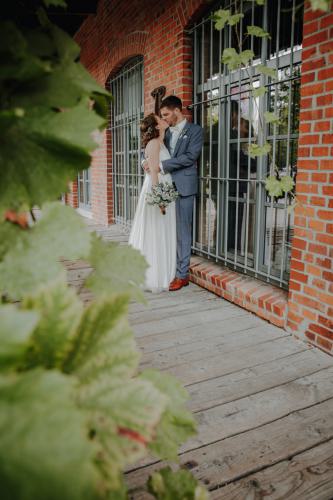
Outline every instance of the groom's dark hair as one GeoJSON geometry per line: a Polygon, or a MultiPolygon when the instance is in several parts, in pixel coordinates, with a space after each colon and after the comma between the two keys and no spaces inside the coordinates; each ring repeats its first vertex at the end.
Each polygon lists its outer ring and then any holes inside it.
{"type": "Polygon", "coordinates": [[[181,110],[179,111],[182,111],[182,102],[180,98],[174,95],[170,95],[162,100],[160,107],[160,109],[166,107],[173,110],[173,109],[177,108],[181,110]]]}

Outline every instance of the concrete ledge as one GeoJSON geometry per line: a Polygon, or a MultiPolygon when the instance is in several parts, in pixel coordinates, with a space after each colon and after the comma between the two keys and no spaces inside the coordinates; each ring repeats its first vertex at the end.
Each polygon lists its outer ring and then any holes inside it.
{"type": "Polygon", "coordinates": [[[287,320],[287,310],[288,292],[269,284],[263,283],[255,278],[246,276],[236,272],[198,256],[191,257],[190,274],[190,280],[195,283],[223,298],[240,306],[279,327],[285,328],[287,320]]]}

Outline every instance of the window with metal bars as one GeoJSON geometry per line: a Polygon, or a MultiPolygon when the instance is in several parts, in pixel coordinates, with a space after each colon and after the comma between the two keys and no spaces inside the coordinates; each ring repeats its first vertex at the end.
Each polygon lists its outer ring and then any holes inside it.
{"type": "Polygon", "coordinates": [[[303,5],[293,0],[267,0],[264,6],[257,5],[255,1],[229,1],[218,4],[203,20],[195,25],[192,30],[194,53],[194,101],[192,106],[195,122],[201,124],[204,129],[204,144],[200,165],[200,192],[196,201],[195,218],[193,228],[193,248],[195,252],[224,263],[230,267],[286,288],[288,287],[290,257],[293,232],[293,212],[288,209],[290,202],[287,196],[271,200],[265,189],[265,178],[277,168],[279,175],[296,175],[296,163],[299,111],[300,70],[303,15],[303,5]],[[231,71],[221,62],[222,50],[233,47],[238,51],[241,43],[241,50],[251,49],[256,56],[248,67],[231,71]],[[228,25],[221,31],[216,30],[211,15],[218,8],[228,9],[245,14],[236,29],[228,25]],[[270,157],[251,158],[248,152],[249,143],[263,144],[267,140],[272,148],[270,157]],[[259,38],[245,35],[248,25],[257,25],[270,33],[271,38],[259,38]],[[258,64],[264,64],[276,70],[277,80],[259,73],[258,64]],[[265,125],[264,114],[267,110],[279,115],[280,123],[265,125]],[[266,86],[266,95],[253,97],[250,87],[266,86]]]}
{"type": "Polygon", "coordinates": [[[78,200],[79,208],[82,208],[86,210],[91,210],[91,172],[90,168],[79,173],[78,178],[78,200]]]}
{"type": "Polygon", "coordinates": [[[135,211],[142,184],[143,174],[140,164],[140,157],[141,147],[139,125],[143,115],[143,57],[135,57],[125,64],[116,76],[110,80],[110,90],[113,96],[111,107],[110,129],[112,138],[112,165],[114,212],[115,222],[130,227],[135,211]]]}

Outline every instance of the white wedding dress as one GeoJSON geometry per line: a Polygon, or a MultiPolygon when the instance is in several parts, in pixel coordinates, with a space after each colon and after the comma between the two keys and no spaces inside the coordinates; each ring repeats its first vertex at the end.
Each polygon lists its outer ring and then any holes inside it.
{"type": "MultiPolygon", "coordinates": [[[[174,279],[176,271],[176,220],[175,201],[166,207],[166,215],[162,214],[158,206],[153,206],[146,203],[146,194],[151,191],[152,183],[150,174],[146,174],[139,198],[138,203],[129,238],[129,244],[133,247],[141,252],[145,257],[149,266],[146,272],[145,290],[158,293],[169,289],[170,282],[174,279]]],[[[160,148],[160,161],[171,158],[168,150],[163,143],[160,148]]],[[[170,174],[159,174],[159,182],[168,183],[172,183],[172,179],[170,174]]]]}

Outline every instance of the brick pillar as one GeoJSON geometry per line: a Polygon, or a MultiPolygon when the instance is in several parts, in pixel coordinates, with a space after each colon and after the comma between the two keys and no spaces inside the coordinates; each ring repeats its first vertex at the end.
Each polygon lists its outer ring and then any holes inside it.
{"type": "Polygon", "coordinates": [[[319,11],[312,12],[308,3],[305,8],[302,64],[300,130],[298,153],[298,170],[296,182],[296,194],[302,205],[295,209],[295,227],[292,251],[289,299],[288,328],[298,336],[333,354],[333,159],[333,11],[326,13],[319,11]]]}
{"type": "Polygon", "coordinates": [[[78,208],[78,181],[76,180],[72,182],[71,181],[70,186],[69,185],[70,191],[69,192],[65,194],[65,203],[69,205],[74,208],[78,208]]]}

